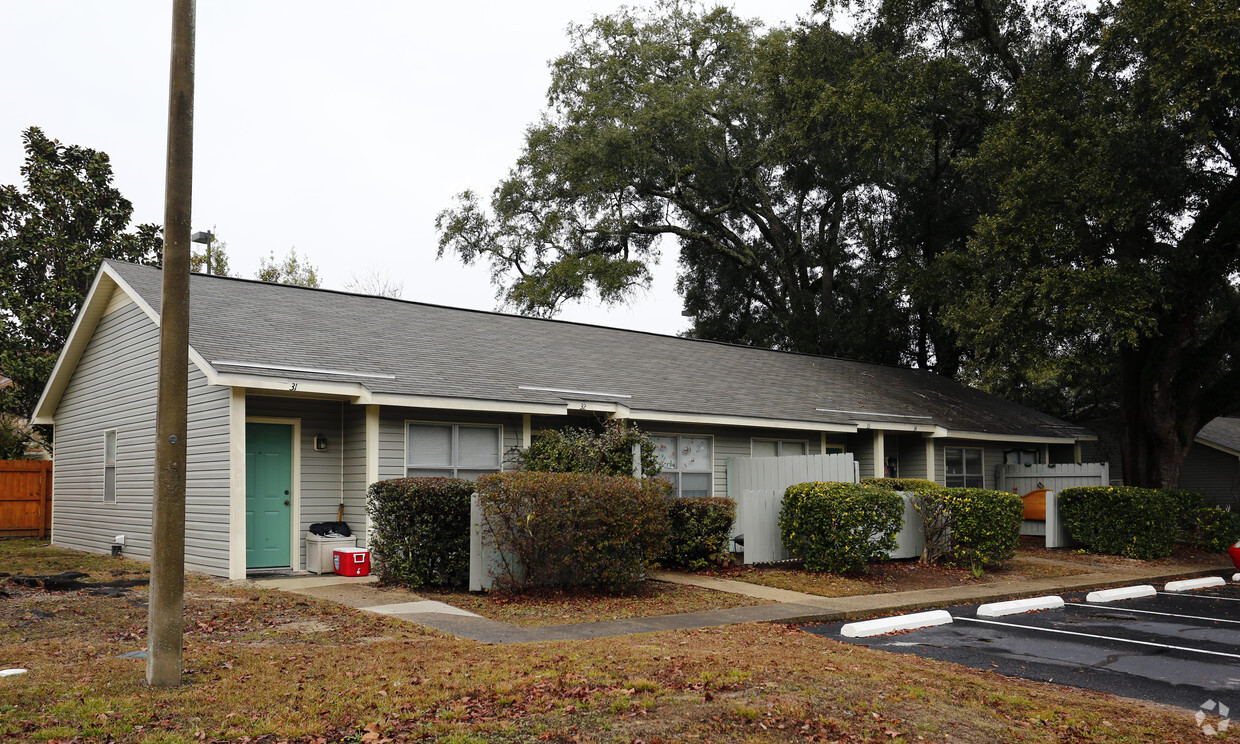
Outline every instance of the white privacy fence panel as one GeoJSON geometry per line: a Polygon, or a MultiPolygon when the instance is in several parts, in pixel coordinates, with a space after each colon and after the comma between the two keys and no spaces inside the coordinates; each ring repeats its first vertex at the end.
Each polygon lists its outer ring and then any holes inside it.
{"type": "Polygon", "coordinates": [[[729,495],[737,502],[737,516],[736,534],[744,536],[744,558],[746,564],[775,561],[791,557],[782,544],[778,523],[784,493],[788,486],[806,482],[860,482],[858,469],[851,453],[783,457],[727,458],[727,479],[729,495]]]}
{"type": "Polygon", "coordinates": [[[996,465],[996,490],[1011,492],[1023,496],[1031,491],[1043,488],[1055,491],[1076,487],[1110,485],[1109,463],[1088,463],[1076,464],[1067,464],[1035,464],[1031,465],[1011,464],[996,465]]]}

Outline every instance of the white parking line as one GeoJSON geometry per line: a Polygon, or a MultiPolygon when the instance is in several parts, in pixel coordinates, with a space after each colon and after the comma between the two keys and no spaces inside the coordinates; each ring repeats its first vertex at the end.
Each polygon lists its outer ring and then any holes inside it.
{"type": "Polygon", "coordinates": [[[1190,598],[1240,602],[1240,598],[1224,597],[1196,594],[1185,594],[1181,592],[1170,592],[1160,591],[1156,594],[1184,598],[1190,598]]]}
{"type": "Polygon", "coordinates": [[[1240,620],[1236,620],[1170,613],[1127,608],[1092,605],[1076,603],[1066,603],[1065,606],[1098,611],[1108,611],[1120,613],[1137,613],[1179,618],[1199,620],[1210,622],[1220,622],[1240,624],[1240,620]]]}
{"type": "Polygon", "coordinates": [[[962,616],[953,618],[961,622],[972,622],[1000,626],[1012,627],[1030,630],[1118,642],[1209,655],[1240,659],[1240,654],[1236,654],[1144,641],[1071,631],[1053,628],[1046,628],[999,621],[987,620],[962,616]]]}

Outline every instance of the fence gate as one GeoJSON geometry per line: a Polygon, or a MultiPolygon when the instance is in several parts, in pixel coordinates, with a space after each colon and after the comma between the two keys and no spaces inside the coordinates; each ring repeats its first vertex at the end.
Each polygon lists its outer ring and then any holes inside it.
{"type": "MultiPolygon", "coordinates": [[[[1109,463],[1091,463],[1069,464],[1001,464],[996,466],[996,489],[1023,496],[1034,490],[1045,489],[1056,493],[1067,488],[1090,486],[1109,486],[1109,463]]],[[[1048,535],[1047,521],[1026,519],[1022,522],[1021,535],[1048,535]]],[[[1052,524],[1052,533],[1056,527],[1052,524]]]]}
{"type": "Polygon", "coordinates": [[[851,453],[779,457],[736,457],[727,459],[727,484],[729,496],[737,503],[736,535],[743,535],[745,564],[786,559],[792,557],[782,545],[778,523],[784,492],[788,486],[806,482],[860,482],[858,469],[851,453]]]}
{"type": "Polygon", "coordinates": [[[0,536],[36,536],[44,539],[50,531],[52,480],[52,465],[51,461],[26,460],[0,460],[0,536]]]}

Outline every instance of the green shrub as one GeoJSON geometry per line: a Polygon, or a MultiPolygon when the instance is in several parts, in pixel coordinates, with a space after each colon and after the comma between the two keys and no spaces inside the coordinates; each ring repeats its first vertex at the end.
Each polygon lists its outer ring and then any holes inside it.
{"type": "Polygon", "coordinates": [[[516,469],[531,472],[585,473],[626,477],[633,475],[633,445],[640,445],[642,473],[647,477],[656,477],[662,469],[653,440],[635,426],[622,421],[608,420],[601,432],[583,428],[569,427],[544,433],[534,438],[529,448],[515,452],[516,469]]]}
{"type": "Polygon", "coordinates": [[[1237,540],[1237,534],[1233,531],[1232,512],[1216,507],[1203,505],[1194,513],[1189,529],[1184,532],[1187,542],[1195,547],[1211,552],[1224,552],[1237,540]]]}
{"type": "Polygon", "coordinates": [[[474,483],[460,479],[429,477],[397,479],[377,482],[369,486],[367,507],[373,529],[369,545],[377,575],[384,583],[398,583],[414,588],[426,586],[463,585],[468,581],[470,550],[470,498],[474,490],[474,483]]]}
{"type": "Polygon", "coordinates": [[[929,480],[913,478],[865,478],[861,480],[862,484],[871,485],[893,491],[902,492],[937,492],[942,490],[943,486],[929,480]]]}
{"type": "Polygon", "coordinates": [[[732,499],[718,497],[672,498],[669,511],[670,531],[667,550],[660,562],[666,565],[699,569],[711,564],[725,565],[731,563],[731,554],[727,550],[736,513],[736,504],[732,499]]]}
{"type": "Polygon", "coordinates": [[[1198,492],[1184,489],[1162,489],[1162,491],[1170,500],[1176,513],[1175,522],[1179,530],[1186,533],[1192,533],[1196,528],[1196,519],[1198,511],[1206,507],[1204,500],[1198,492]]]}
{"type": "Polygon", "coordinates": [[[779,523],[783,544],[811,570],[837,572],[861,569],[869,562],[883,557],[896,546],[896,536],[903,523],[903,499],[894,492],[869,485],[846,483],[811,482],[790,486],[785,492],[779,523]]]}
{"type": "Polygon", "coordinates": [[[637,480],[632,478],[574,473],[508,472],[480,476],[475,482],[483,512],[483,533],[492,538],[500,556],[501,583],[515,589],[537,586],[569,585],[611,590],[625,589],[640,580],[667,547],[670,486],[664,479],[637,480]]]}
{"type": "Polygon", "coordinates": [[[948,513],[952,559],[956,564],[969,567],[978,575],[985,567],[1001,563],[1012,558],[1019,543],[1019,533],[1023,517],[1023,500],[1015,494],[985,489],[969,488],[944,488],[940,495],[945,508],[948,513]]]}
{"type": "Polygon", "coordinates": [[[1145,559],[1169,556],[1179,532],[1179,516],[1183,498],[1160,490],[1121,486],[1096,486],[1065,489],[1059,493],[1059,502],[1064,524],[1070,535],[1093,552],[1145,559]]]}

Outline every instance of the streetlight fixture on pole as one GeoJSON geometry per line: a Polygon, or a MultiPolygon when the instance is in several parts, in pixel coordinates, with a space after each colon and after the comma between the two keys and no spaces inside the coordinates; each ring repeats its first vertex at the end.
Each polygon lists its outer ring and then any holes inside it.
{"type": "Polygon", "coordinates": [[[164,239],[156,426],[154,489],[152,520],[151,575],[149,594],[146,682],[153,687],[167,687],[181,685],[184,608],[184,573],[188,368],[189,286],[193,137],[195,0],[173,0],[168,127],[165,186],[164,239]]]}
{"type": "Polygon", "coordinates": [[[211,247],[214,237],[213,231],[199,231],[192,234],[190,239],[192,243],[206,244],[206,257],[204,263],[205,269],[205,273],[209,275],[212,274],[211,255],[211,247]]]}

